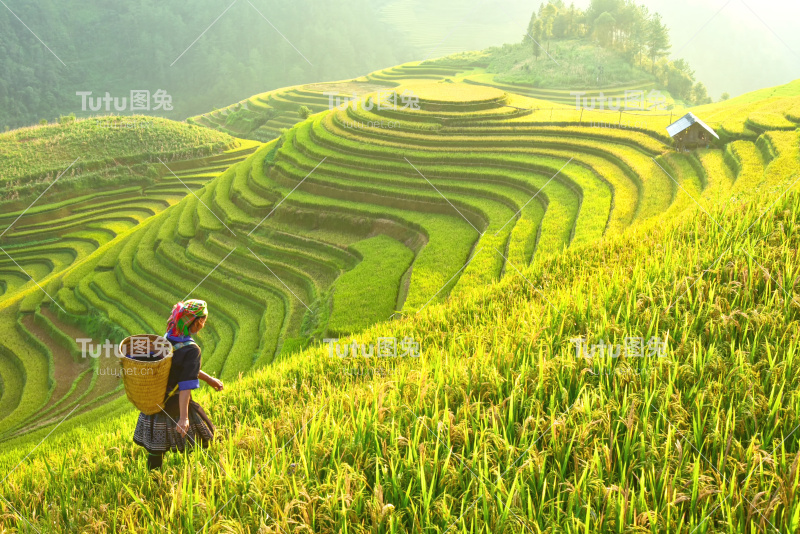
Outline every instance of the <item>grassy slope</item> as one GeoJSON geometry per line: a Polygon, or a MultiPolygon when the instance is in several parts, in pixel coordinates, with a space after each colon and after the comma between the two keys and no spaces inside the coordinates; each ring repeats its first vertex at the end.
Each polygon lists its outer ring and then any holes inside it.
{"type": "MultiPolygon", "coordinates": [[[[32,316],[22,317],[27,312],[33,312],[47,298],[36,284],[46,287],[49,294],[55,297],[57,289],[49,285],[60,273],[113,242],[140,222],[174,204],[188,193],[176,178],[177,191],[158,191],[173,178],[156,158],[163,158],[192,186],[211,179],[214,174],[200,178],[191,175],[197,167],[208,167],[207,161],[224,159],[229,165],[254,149],[257,143],[235,140],[227,135],[158,118],[135,117],[136,128],[103,128],[93,120],[19,130],[0,135],[2,177],[7,180],[3,191],[32,187],[31,191],[47,189],[47,193],[29,209],[32,199],[18,200],[4,204],[0,219],[1,245],[12,257],[0,254],[0,277],[4,286],[0,295],[0,328],[5,349],[0,355],[0,364],[4,390],[0,403],[0,434],[18,424],[46,423],[61,419],[75,404],[86,410],[120,383],[107,384],[94,373],[98,362],[88,359],[75,366],[64,365],[63,353],[70,361],[77,350],[74,339],[84,337],[106,338],[106,334],[95,327],[107,320],[85,315],[81,317],[80,332],[67,334],[39,329],[29,333],[32,316]],[[82,158],[50,188],[55,179],[79,154],[82,158]],[[48,398],[58,410],[49,412],[43,409],[48,398]],[[209,155],[215,152],[222,153],[209,158],[181,159],[209,155]],[[137,186],[125,187],[126,181],[137,181],[137,186]],[[23,300],[13,298],[21,292],[27,295],[23,300]],[[223,153],[224,148],[232,145],[238,148],[223,153]],[[155,181],[160,182],[151,189],[145,186],[155,181]]],[[[98,120],[109,123],[119,118],[105,117],[98,120]]]]}
{"type": "Polygon", "coordinates": [[[490,62],[487,71],[496,74],[497,81],[511,83],[529,84],[535,87],[562,88],[573,90],[626,84],[630,86],[634,84],[652,82],[654,77],[640,68],[632,65],[618,52],[602,48],[586,40],[572,39],[568,40],[555,40],[550,43],[544,43],[545,51],[540,49],[540,56],[536,59],[533,48],[539,46],[529,42],[491,49],[485,58],[490,62]],[[598,82],[597,65],[604,66],[602,79],[598,82]]]}
{"type": "MultiPolygon", "coordinates": [[[[129,291],[118,283],[118,276],[122,276],[126,279],[133,280],[144,288],[145,292],[157,292],[156,299],[171,299],[162,291],[153,289],[155,286],[149,276],[140,280],[138,276],[132,272],[133,266],[125,262],[117,261],[118,250],[102,261],[105,269],[112,267],[119,268],[116,276],[106,274],[97,276],[97,282],[103,292],[93,292],[88,290],[88,284],[93,280],[91,272],[93,268],[90,264],[88,269],[76,269],[74,274],[69,277],[74,281],[69,285],[70,289],[80,284],[82,293],[92,299],[92,306],[97,307],[103,314],[113,314],[112,319],[132,331],[142,329],[142,321],[131,321],[133,315],[142,316],[148,325],[157,325],[161,323],[160,314],[152,310],[145,311],[138,309],[132,314],[123,303],[129,301],[132,295],[138,299],[138,293],[129,291]],[[105,302],[106,297],[110,297],[120,304],[112,303],[110,305],[105,302]],[[121,266],[127,266],[127,270],[121,266]],[[119,323],[120,319],[124,323],[119,323]]],[[[249,369],[253,359],[249,357],[248,352],[262,346],[259,341],[267,338],[259,335],[255,327],[255,321],[261,321],[267,325],[273,325],[270,321],[277,320],[280,325],[281,314],[277,312],[278,306],[267,307],[271,310],[268,320],[261,318],[262,309],[246,299],[243,301],[237,301],[235,305],[229,308],[232,315],[247,321],[250,327],[244,329],[248,334],[238,336],[238,340],[249,339],[247,349],[237,348],[232,354],[235,361],[225,365],[225,369],[228,374],[223,376],[236,376],[240,370],[244,371],[249,369]],[[240,309],[242,303],[247,304],[246,308],[240,309]]],[[[438,271],[434,270],[424,271],[420,268],[422,262],[417,262],[415,266],[416,280],[412,276],[411,296],[417,299],[410,299],[411,303],[419,306],[428,301],[433,293],[440,289],[450,276],[441,270],[441,266],[437,267],[438,271]],[[420,287],[427,290],[421,292],[420,287]],[[442,278],[437,281],[436,276],[442,278]]],[[[373,305],[371,309],[364,305],[358,310],[363,313],[363,317],[370,317],[369,321],[362,321],[362,315],[347,314],[346,318],[358,326],[351,328],[343,322],[337,330],[344,332],[353,331],[373,321],[379,315],[374,311],[379,310],[383,317],[388,317],[392,310],[391,302],[395,299],[396,289],[390,289],[389,293],[381,293],[382,298],[388,295],[385,304],[379,304],[374,298],[368,300],[362,299],[362,302],[373,305]]],[[[259,265],[255,264],[244,270],[234,265],[229,263],[216,273],[224,280],[229,281],[233,278],[245,275],[245,283],[234,282],[236,287],[234,295],[250,295],[252,284],[264,282],[259,265]],[[227,272],[229,266],[232,272],[227,272]]],[[[485,257],[479,257],[477,261],[471,263],[469,268],[465,270],[463,280],[459,282],[460,286],[457,293],[471,285],[480,285],[491,278],[484,275],[493,272],[487,267],[499,270],[500,266],[497,262],[498,256],[486,253],[485,257]],[[496,263],[490,264],[482,261],[487,258],[496,263]]],[[[194,236],[198,230],[194,222],[194,217],[195,212],[202,222],[204,216],[207,220],[200,225],[206,228],[214,228],[221,229],[221,223],[215,219],[209,210],[197,208],[196,199],[188,198],[190,202],[194,200],[194,207],[188,201],[183,204],[184,211],[180,213],[181,227],[183,227],[184,213],[188,229],[186,236],[194,236]],[[216,226],[209,226],[205,223],[209,223],[216,226]]],[[[206,250],[198,242],[187,249],[197,257],[202,257],[207,264],[203,266],[197,266],[197,280],[201,280],[216,263],[228,251],[228,245],[215,246],[206,250]]],[[[226,173],[228,181],[228,186],[223,179],[218,182],[221,193],[215,197],[210,192],[204,201],[209,205],[214,205],[211,198],[216,198],[219,202],[225,202],[225,208],[218,212],[224,215],[230,207],[230,214],[240,220],[245,221],[249,228],[251,223],[246,215],[238,213],[236,206],[230,206],[231,199],[227,193],[232,190],[230,184],[234,173],[226,173]]],[[[173,242],[172,228],[171,224],[161,224],[166,221],[177,222],[178,218],[174,216],[162,218],[159,223],[158,235],[163,239],[164,246],[160,248],[162,254],[169,250],[171,257],[182,258],[184,247],[180,246],[173,242]]],[[[62,301],[67,308],[78,313],[83,309],[80,303],[76,301],[74,297],[70,297],[71,292],[67,290],[58,291],[61,282],[54,283],[52,287],[47,286],[48,280],[41,280],[47,275],[48,271],[39,272],[31,270],[40,282],[47,287],[50,293],[65,298],[62,301]]],[[[718,189],[714,184],[714,180],[722,178],[724,182],[725,168],[721,172],[717,172],[721,166],[722,155],[718,150],[713,158],[703,157],[704,163],[710,161],[711,165],[707,165],[708,169],[713,172],[710,178],[711,187],[708,191],[715,190],[720,193],[728,190],[724,187],[718,189]]],[[[137,249],[136,257],[140,259],[149,271],[155,269],[150,274],[162,275],[158,274],[163,272],[164,280],[171,280],[171,270],[162,266],[156,266],[152,259],[152,249],[149,256],[146,256],[146,249],[137,249]]],[[[46,297],[35,287],[32,294],[29,290],[23,304],[23,311],[35,309],[46,297]]],[[[32,386],[29,390],[34,391],[38,388],[39,393],[48,392],[47,377],[37,371],[28,376],[36,376],[41,382],[40,386],[32,386]]],[[[300,325],[300,318],[304,311],[294,295],[289,295],[288,304],[294,304],[299,311],[299,314],[294,314],[296,330],[300,325]]],[[[28,411],[19,413],[16,422],[21,422],[31,413],[37,412],[36,406],[29,402],[23,403],[28,411]]],[[[229,352],[223,346],[215,355],[214,365],[221,367],[229,352]]],[[[14,399],[10,394],[5,400],[5,410],[0,404],[0,413],[4,413],[17,404],[8,399],[14,399]]],[[[603,135],[612,137],[619,136],[628,136],[631,132],[616,132],[606,129],[603,135]]],[[[250,174],[248,166],[243,166],[235,173],[238,181],[240,175],[246,178],[250,174]]],[[[272,359],[269,348],[273,346],[273,339],[267,343],[263,343],[263,353],[269,355],[268,361],[272,359]]],[[[304,199],[306,194],[301,191],[295,193],[289,203],[293,203],[304,199]]],[[[592,214],[601,213],[600,228],[605,219],[600,210],[586,209],[581,213],[592,214]]],[[[452,273],[462,266],[467,257],[466,255],[460,264],[457,257],[453,262],[452,273]]],[[[656,169],[654,164],[649,164],[663,182],[669,185],[669,180],[656,169]]],[[[318,161],[313,161],[308,168],[298,175],[298,180],[306,175],[318,161]]],[[[583,234],[577,232],[578,236],[584,235],[584,242],[592,239],[600,234],[583,234]]],[[[631,203],[617,190],[619,204],[631,203]]],[[[531,191],[528,195],[518,195],[520,202],[526,202],[535,191],[531,191]]],[[[692,201],[685,197],[681,207],[692,207],[692,201]]],[[[17,376],[6,366],[3,371],[5,376],[17,376]]],[[[797,146],[796,138],[786,140],[787,146],[797,146]]],[[[310,183],[323,176],[322,169],[308,182],[310,183]]],[[[509,213],[496,219],[502,222],[507,220],[513,213],[509,213]]],[[[593,202],[599,198],[597,194],[588,195],[588,201],[593,202]]],[[[575,134],[582,136],[588,135],[587,128],[582,131],[576,130],[575,134]]],[[[325,210],[333,204],[327,197],[323,205],[325,210]]],[[[196,284],[188,282],[183,295],[191,289],[196,284]]],[[[207,235],[204,231],[199,231],[199,237],[204,242],[207,235]]],[[[24,350],[20,349],[16,353],[32,353],[34,348],[24,350]]],[[[430,222],[430,215],[416,214],[430,222]]],[[[150,232],[151,236],[148,242],[152,242],[156,236],[156,232],[150,232]]],[[[128,262],[132,261],[134,248],[127,257],[128,262]]],[[[311,143],[303,142],[303,146],[307,149],[311,148],[311,143]]],[[[352,304],[341,306],[342,309],[353,308],[352,304]]],[[[643,178],[647,173],[647,167],[642,167],[643,178]]],[[[307,299],[302,295],[300,300],[306,300],[310,303],[314,299],[307,299]]],[[[613,173],[613,170],[603,172],[611,177],[613,173]]],[[[770,187],[778,186],[780,181],[775,181],[770,187]]],[[[382,208],[372,206],[376,212],[380,212],[382,208]]],[[[726,105],[733,106],[737,105],[735,100],[726,105]]],[[[756,150],[753,144],[747,147],[752,151],[756,150]]],[[[660,211],[647,212],[651,215],[659,214],[660,211]]],[[[547,232],[546,238],[552,238],[552,232],[547,232]]],[[[273,332],[277,330],[268,326],[266,330],[273,332]]],[[[756,182],[760,180],[760,171],[757,172],[756,182]]],[[[330,282],[318,285],[320,289],[324,289],[325,285],[330,282]]],[[[562,164],[558,164],[550,172],[554,172],[562,164]]],[[[298,288],[305,291],[308,284],[304,285],[298,288]]],[[[259,203],[264,201],[256,195],[256,199],[259,203]]],[[[304,266],[300,271],[306,271],[308,263],[304,266]]],[[[350,277],[349,280],[357,282],[356,277],[350,277]]],[[[290,184],[286,189],[286,194],[293,185],[290,184]]],[[[475,90],[484,91],[479,88],[470,88],[471,91],[475,90]]],[[[445,254],[448,258],[456,256],[452,254],[445,254]]],[[[338,297],[334,296],[334,306],[337,302],[338,297]]],[[[457,217],[453,216],[457,223],[461,220],[457,217]]],[[[447,289],[442,295],[449,293],[451,289],[447,289]]],[[[236,330],[230,330],[230,338],[236,330]]],[[[383,284],[383,289],[389,288],[387,284],[383,284]]],[[[165,310],[169,309],[168,305],[164,302],[165,310]]],[[[564,174],[568,174],[572,171],[567,169],[564,174]]],[[[755,167],[760,166],[760,157],[758,155],[759,162],[755,167]]],[[[552,193],[555,184],[549,188],[552,193]]],[[[274,284],[278,286],[279,282],[275,279],[274,284]]],[[[436,155],[437,160],[444,157],[436,155]]],[[[283,335],[282,331],[274,336],[283,335]]],[[[427,247],[427,251],[433,250],[431,247],[427,247]]],[[[568,156],[574,155],[575,149],[568,156]]],[[[43,358],[47,359],[46,350],[43,358]]],[[[344,153],[337,151],[338,156],[344,153]]],[[[174,211],[173,215],[177,215],[178,211],[174,211]]],[[[406,308],[413,309],[413,305],[406,308]]],[[[344,317],[341,313],[337,317],[344,317]]],[[[675,213],[679,211],[670,209],[675,213]]],[[[298,286],[293,290],[297,292],[298,286]]],[[[691,189],[696,194],[697,190],[691,189]]],[[[452,242],[452,237],[447,238],[452,242]]],[[[723,105],[719,109],[725,109],[723,105]]],[[[544,186],[544,180],[540,183],[544,186]]],[[[212,183],[211,188],[216,187],[212,183]]],[[[512,263],[522,265],[514,261],[512,263]]],[[[239,297],[231,297],[235,300],[239,297]]],[[[339,302],[347,302],[340,299],[339,302]]],[[[33,361],[30,357],[27,361],[33,361]]],[[[213,368],[218,371],[219,367],[213,368]]],[[[630,134],[637,136],[641,134],[630,134]]],[[[505,139],[501,142],[506,143],[505,139]]],[[[453,84],[445,84],[449,86],[453,84]]],[[[405,168],[405,164],[401,165],[405,168]]]]}
{"type": "MultiPolygon", "coordinates": [[[[589,98],[601,91],[623,94],[625,89],[655,89],[654,76],[631,64],[618,52],[607,50],[583,40],[555,40],[545,45],[557,59],[558,64],[543,52],[539,58],[534,58],[531,46],[527,44],[515,44],[489,48],[479,51],[455,53],[434,59],[411,62],[374,72],[360,78],[322,84],[309,84],[282,88],[256,95],[228,107],[187,119],[190,123],[197,124],[245,138],[267,141],[279,136],[281,130],[301,121],[296,112],[302,104],[317,112],[328,108],[329,97],[322,94],[328,91],[349,97],[354,94],[362,95],[402,83],[450,79],[459,80],[466,78],[479,84],[498,84],[502,89],[524,93],[532,91],[534,97],[548,95],[550,101],[559,103],[574,102],[574,96],[569,95],[570,91],[584,89],[589,91],[589,98]],[[599,79],[596,70],[598,64],[603,64],[603,75],[599,79]]],[[[433,57],[446,54],[447,48],[435,47],[433,57]]],[[[667,91],[662,91],[670,105],[674,102],[667,91]]],[[[420,25],[416,23],[414,31],[419,31],[420,25]]],[[[419,11],[411,15],[419,18],[419,11]]]]}
{"type": "Polygon", "coordinates": [[[402,244],[384,235],[380,235],[355,244],[351,247],[365,258],[356,267],[342,275],[336,284],[330,321],[328,328],[333,334],[357,332],[385,319],[395,312],[400,282],[402,277],[414,259],[414,253],[402,244]],[[388,291],[377,291],[378,288],[392,288],[388,291]]]}
{"type": "Polygon", "coordinates": [[[512,120],[511,122],[535,122],[545,124],[558,124],[579,123],[589,126],[602,126],[607,129],[640,130],[662,137],[666,136],[666,126],[688,112],[692,112],[717,131],[724,143],[737,139],[748,139],[753,141],[765,130],[778,129],[778,126],[750,129],[751,120],[764,114],[777,115],[782,129],[795,129],[800,123],[800,79],[784,85],[752,92],[723,102],[691,107],[677,107],[670,111],[643,112],[637,111],[622,112],[606,110],[582,111],[576,110],[575,105],[558,104],[534,98],[518,97],[518,105],[543,109],[530,116],[512,120]]]}
{"type": "MultiPolygon", "coordinates": [[[[3,185],[4,193],[0,201],[33,195],[32,191],[42,190],[70,166],[70,171],[63,176],[51,191],[60,191],[82,171],[114,174],[118,185],[119,165],[131,165],[157,161],[156,157],[183,158],[217,152],[231,145],[234,140],[229,135],[196,126],[154,117],[135,116],[122,118],[109,116],[69,123],[30,127],[0,134],[0,152],[4,156],[0,161],[0,181],[3,185]]],[[[82,183],[72,189],[85,189],[96,184],[82,183]]],[[[20,210],[29,204],[20,199],[20,210]]],[[[8,209],[12,211],[16,207],[9,204],[8,209]]]]}
{"type": "MultiPolygon", "coordinates": [[[[656,303],[665,309],[733,240],[694,220],[674,231],[670,226],[651,235],[634,234],[570,252],[524,274],[530,280],[552,284],[544,293],[563,315],[548,317],[550,306],[515,275],[483,294],[471,292],[449,307],[433,309],[406,323],[376,326],[367,336],[412,334],[423,341],[424,358],[417,369],[401,369],[389,377],[348,386],[350,379],[326,359],[324,349],[305,353],[273,370],[266,370],[224,395],[215,416],[234,432],[213,454],[227,456],[225,470],[242,475],[251,456],[267,458],[301,426],[297,412],[306,401],[309,409],[330,398],[331,404],[299,439],[305,448],[307,499],[274,470],[253,491],[261,506],[288,528],[287,517],[307,506],[321,518],[314,529],[326,530],[325,515],[342,526],[341,506],[355,512],[348,520],[372,521],[366,509],[381,502],[422,505],[395,520],[398,531],[417,529],[410,515],[418,514],[419,525],[447,525],[445,508],[452,503],[443,494],[479,496],[455,456],[438,468],[430,464],[436,442],[397,406],[400,398],[431,423],[444,415],[437,403],[451,403],[453,421],[447,433],[463,457],[487,458],[482,466],[470,465],[479,474],[492,472],[492,461],[511,463],[506,457],[544,434],[554,415],[580,396],[586,411],[603,411],[598,421],[578,416],[567,439],[584,471],[566,464],[563,443],[541,438],[541,464],[529,465],[525,482],[530,493],[511,500],[512,511],[541,522],[565,520],[555,509],[569,513],[568,493],[559,484],[565,481],[580,486],[585,499],[602,519],[597,527],[615,528],[614,491],[607,498],[599,487],[632,480],[630,469],[637,469],[636,493],[623,500],[630,508],[624,521],[641,520],[643,510],[657,510],[662,521],[673,521],[683,511],[700,515],[699,503],[711,510],[721,501],[720,513],[743,514],[742,501],[736,493],[719,498],[706,494],[713,474],[699,459],[696,485],[682,462],[698,459],[686,444],[666,462],[667,428],[658,426],[652,406],[668,391],[675,412],[686,429],[699,424],[693,437],[706,458],[713,458],[721,442],[744,465],[761,450],[770,452],[771,429],[790,432],[797,417],[794,340],[786,338],[797,318],[796,299],[781,302],[781,292],[736,245],[731,255],[741,264],[716,264],[709,288],[700,282],[681,298],[691,303],[691,310],[678,306],[660,316],[651,311],[656,303]],[[569,358],[569,338],[576,335],[610,335],[619,342],[627,332],[645,336],[667,331],[678,349],[645,376],[623,373],[606,376],[598,366],[589,371],[569,358]],[[375,491],[376,462],[388,462],[384,489],[375,491]],[[738,411],[725,430],[703,428],[738,411]],[[282,505],[291,496],[309,503],[287,511],[282,505]],[[695,402],[695,412],[681,412],[677,406],[695,402]],[[762,410],[767,414],[767,425],[756,429],[762,410]],[[254,442],[265,431],[273,443],[254,442]],[[681,501],[681,491],[688,491],[690,506],[681,501]],[[426,456],[412,452],[422,441],[426,456]],[[421,469],[436,480],[418,478],[421,469]],[[755,391],[737,391],[744,382],[755,391]],[[349,487],[335,487],[350,476],[349,487]],[[606,473],[612,465],[623,472],[606,473]],[[626,453],[632,462],[618,461],[626,453]],[[610,502],[601,515],[597,509],[610,502]]],[[[120,468],[135,452],[128,442],[132,421],[127,414],[120,431],[115,416],[127,410],[119,401],[79,422],[101,421],[100,427],[78,434],[95,445],[66,448],[75,433],[51,440],[55,451],[44,453],[54,471],[47,474],[42,463],[22,467],[10,480],[15,488],[39,489],[44,478],[53,477],[48,489],[22,511],[28,516],[73,487],[72,473],[105,483],[105,491],[79,497],[78,509],[88,512],[81,518],[65,508],[53,521],[97,526],[107,513],[98,511],[103,503],[123,501],[110,512],[117,530],[127,516],[140,525],[146,513],[131,500],[119,480],[142,489],[146,502],[154,503],[172,488],[155,489],[136,474],[127,481],[120,468]],[[104,457],[109,434],[116,450],[104,457]]],[[[789,249],[796,246],[797,199],[787,212],[770,213],[751,231],[769,235],[775,247],[750,252],[791,295],[797,267],[789,249]]],[[[210,471],[201,470],[195,491],[210,519],[221,496],[242,486],[235,478],[220,478],[212,461],[210,471]]],[[[0,460],[9,469],[44,435],[44,431],[5,445],[17,447],[0,460]]],[[[771,495],[779,476],[760,472],[752,486],[743,486],[750,500],[762,489],[771,495]]],[[[505,520],[481,504],[477,520],[491,522],[491,531],[502,531],[505,520]]],[[[183,501],[175,511],[155,505],[165,522],[177,529],[183,501]]],[[[246,522],[255,521],[256,506],[233,508],[246,522]]],[[[734,99],[713,109],[720,113],[748,103],[734,99]]],[[[739,226],[749,224],[748,219],[729,212],[739,226]]],[[[797,438],[789,438],[783,448],[797,450],[797,438]]],[[[447,448],[439,448],[437,462],[444,461],[447,448]]],[[[748,114],[732,118],[744,126],[748,114]]],[[[773,105],[752,99],[753,106],[773,105]]]]}
{"type": "MultiPolygon", "coordinates": [[[[200,396],[225,435],[209,452],[185,460],[173,455],[163,476],[149,481],[143,469],[144,454],[129,442],[135,418],[132,413],[52,438],[8,478],[3,494],[39,528],[49,523],[51,532],[123,530],[126,524],[151,533],[166,529],[194,532],[211,519],[211,531],[243,531],[240,526],[291,529],[300,523],[317,532],[401,532],[445,529],[458,518],[454,532],[520,532],[520,520],[535,533],[557,524],[565,531],[615,532],[637,528],[645,532],[690,532],[710,513],[704,528],[753,529],[767,520],[782,532],[794,532],[799,523],[797,452],[800,436],[792,432],[800,421],[800,367],[797,360],[800,302],[797,296],[800,195],[791,192],[773,204],[741,203],[623,234],[549,258],[517,275],[397,323],[377,325],[356,339],[374,342],[381,336],[412,336],[421,343],[423,358],[376,364],[396,368],[357,379],[342,371],[345,362],[328,358],[326,348],[311,349],[255,374],[216,397],[200,396]],[[662,358],[576,359],[570,339],[580,336],[621,344],[626,336],[667,338],[667,355],[662,358]],[[770,267],[766,273],[748,256],[770,267]]],[[[27,448],[19,447],[0,456],[0,464],[6,472],[24,456],[27,448]]],[[[5,525],[23,525],[3,503],[5,525]]]]}

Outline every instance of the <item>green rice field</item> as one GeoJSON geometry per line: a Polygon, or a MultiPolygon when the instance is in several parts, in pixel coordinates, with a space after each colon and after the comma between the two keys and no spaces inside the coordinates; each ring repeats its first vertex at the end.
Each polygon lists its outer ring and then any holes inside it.
{"type": "Polygon", "coordinates": [[[694,108],[634,112],[578,109],[568,91],[499,82],[479,64],[453,60],[402,64],[357,79],[277,89],[180,123],[150,117],[139,134],[79,122],[0,133],[0,179],[14,187],[0,220],[0,532],[429,533],[792,533],[800,531],[800,409],[798,220],[800,216],[800,86],[797,82],[694,108]],[[129,334],[162,333],[173,304],[187,297],[207,300],[210,320],[199,336],[204,371],[225,381],[225,392],[198,394],[221,433],[210,449],[190,455],[167,455],[164,471],[148,476],[143,451],[130,441],[137,418],[109,357],[87,358],[79,339],[118,342],[129,334]],[[689,152],[676,151],[665,127],[689,110],[715,128],[721,140],[689,152]],[[328,343],[374,345],[387,338],[419,345],[419,357],[337,356],[328,343]],[[575,354],[577,343],[626,348],[575,354]],[[64,169],[64,186],[44,191],[64,169]],[[336,95],[356,100],[330,107],[336,95]],[[627,350],[638,338],[642,354],[627,350]]]}

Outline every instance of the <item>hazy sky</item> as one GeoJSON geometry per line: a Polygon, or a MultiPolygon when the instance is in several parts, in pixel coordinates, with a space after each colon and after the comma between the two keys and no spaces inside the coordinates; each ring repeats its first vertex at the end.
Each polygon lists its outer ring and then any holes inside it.
{"type": "Polygon", "coordinates": [[[709,86],[710,94],[716,99],[725,90],[735,95],[768,86],[778,85],[800,78],[800,33],[797,28],[800,17],[800,3],[795,0],[650,0],[640,3],[661,14],[670,30],[673,58],[684,57],[689,61],[698,78],[709,86]]]}
{"type": "MultiPolygon", "coordinates": [[[[707,85],[711,96],[716,100],[725,90],[733,96],[764,87],[778,85],[800,78],[800,0],[646,0],[637,2],[661,14],[670,31],[672,59],[682,57],[688,60],[698,79],[707,85]]],[[[445,39],[442,45],[438,35],[430,37],[439,46],[437,55],[442,55],[455,45],[458,49],[476,49],[521,39],[532,11],[537,10],[542,0],[438,0],[434,2],[414,0],[389,0],[398,8],[428,10],[434,15],[432,4],[436,6],[435,17],[421,16],[433,35],[438,27],[445,39]]],[[[575,5],[584,8],[590,4],[590,0],[574,0],[575,5]]]]}

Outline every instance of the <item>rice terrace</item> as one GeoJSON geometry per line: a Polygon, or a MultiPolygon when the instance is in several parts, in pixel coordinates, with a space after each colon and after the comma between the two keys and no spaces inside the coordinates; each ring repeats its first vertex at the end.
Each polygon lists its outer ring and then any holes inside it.
{"type": "Polygon", "coordinates": [[[743,2],[616,0],[476,2],[392,0],[275,3],[199,0],[189,5],[5,0],[0,13],[0,533],[563,533],[800,533],[800,49],[798,5],[763,6],[743,2]]]}

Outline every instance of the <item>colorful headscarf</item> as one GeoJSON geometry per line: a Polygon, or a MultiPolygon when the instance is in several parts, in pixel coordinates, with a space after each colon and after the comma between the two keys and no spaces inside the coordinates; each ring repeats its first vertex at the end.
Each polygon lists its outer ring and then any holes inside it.
{"type": "Polygon", "coordinates": [[[167,330],[167,337],[185,337],[190,335],[189,326],[195,318],[207,317],[208,314],[206,301],[192,299],[184,302],[179,302],[173,307],[171,315],[168,321],[167,330]]]}

